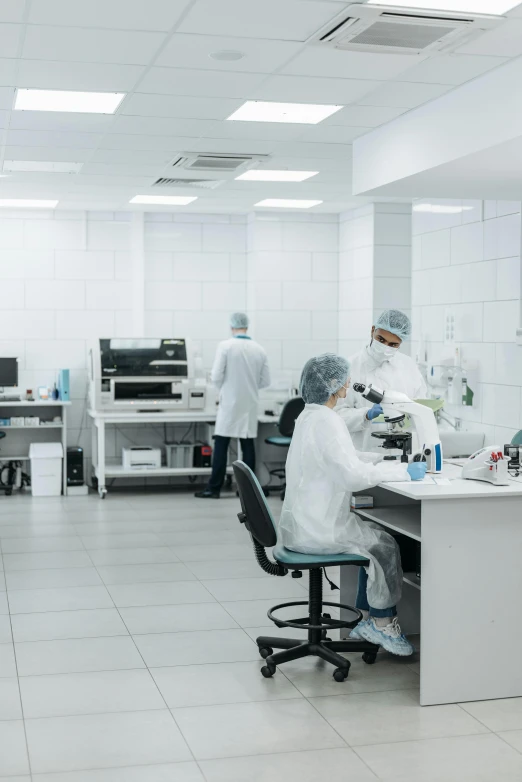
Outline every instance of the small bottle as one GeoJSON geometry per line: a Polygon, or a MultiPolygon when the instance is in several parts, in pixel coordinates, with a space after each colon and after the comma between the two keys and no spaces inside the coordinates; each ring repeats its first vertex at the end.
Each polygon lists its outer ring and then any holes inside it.
{"type": "Polygon", "coordinates": [[[467,377],[463,374],[462,381],[462,404],[463,406],[467,406],[468,402],[468,394],[467,377]]]}
{"type": "Polygon", "coordinates": [[[55,401],[59,399],[59,392],[55,381],[51,394],[51,398],[55,401]]]}

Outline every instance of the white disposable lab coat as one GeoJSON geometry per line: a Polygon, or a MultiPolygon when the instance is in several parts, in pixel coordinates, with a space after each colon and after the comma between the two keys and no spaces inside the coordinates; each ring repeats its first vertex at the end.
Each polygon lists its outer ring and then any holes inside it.
{"type": "Polygon", "coordinates": [[[351,492],[372,487],[382,482],[410,480],[406,465],[396,462],[379,462],[379,455],[357,453],[345,424],[337,413],[324,405],[308,404],[297,420],[286,464],[286,494],[279,524],[279,536],[286,547],[303,553],[326,554],[352,553],[367,557],[370,561],[368,572],[368,601],[373,608],[388,608],[396,604],[400,598],[402,586],[402,573],[398,548],[394,538],[372,523],[364,521],[350,510],[351,492]]]}
{"type": "Polygon", "coordinates": [[[266,352],[258,343],[245,336],[237,336],[224,341],[219,344],[211,374],[211,381],[219,390],[219,403],[215,431],[216,435],[237,438],[253,438],[257,437],[258,419],[258,400],[259,390],[270,385],[270,374],[266,352]]]}
{"type": "Polygon", "coordinates": [[[427,398],[427,386],[414,361],[408,356],[398,351],[391,361],[386,360],[379,364],[374,360],[366,347],[350,359],[351,367],[351,385],[346,398],[337,405],[336,410],[345,422],[351,434],[355,446],[358,450],[383,454],[380,439],[370,437],[372,432],[385,431],[387,427],[383,424],[375,424],[366,420],[366,415],[372,404],[365,399],[360,394],[353,391],[353,383],[373,384],[381,389],[398,391],[403,393],[413,400],[427,398]]]}

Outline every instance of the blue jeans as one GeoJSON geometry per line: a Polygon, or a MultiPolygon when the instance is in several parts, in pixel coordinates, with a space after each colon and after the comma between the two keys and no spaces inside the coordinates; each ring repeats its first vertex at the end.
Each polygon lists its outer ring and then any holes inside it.
{"type": "MultiPolygon", "coordinates": [[[[216,493],[220,492],[224,482],[226,474],[228,451],[231,438],[217,435],[214,435],[214,446],[212,466],[212,473],[207,485],[207,489],[216,493]]],[[[241,448],[243,461],[255,472],[255,440],[252,438],[241,439],[241,448]]]]}
{"type": "Polygon", "coordinates": [[[359,567],[358,588],[356,602],[356,607],[360,610],[369,612],[370,616],[377,617],[393,617],[397,615],[396,605],[385,609],[377,609],[370,607],[367,597],[367,588],[368,576],[364,567],[359,567]]]}

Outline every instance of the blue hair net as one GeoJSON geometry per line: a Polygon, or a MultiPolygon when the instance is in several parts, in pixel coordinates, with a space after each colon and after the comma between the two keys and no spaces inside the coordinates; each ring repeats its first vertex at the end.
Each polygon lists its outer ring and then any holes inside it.
{"type": "Polygon", "coordinates": [[[345,385],[349,377],[350,369],[350,364],[344,357],[331,353],[326,353],[310,359],[306,363],[301,376],[300,387],[300,393],[306,404],[325,404],[332,395],[345,385]]]}
{"type": "Polygon", "coordinates": [[[230,320],[230,324],[231,328],[236,329],[247,329],[249,325],[249,321],[248,316],[244,313],[240,312],[236,312],[231,315],[230,320]]]}
{"type": "Polygon", "coordinates": [[[410,319],[401,311],[394,309],[388,309],[381,314],[374,325],[376,329],[383,329],[398,337],[403,340],[408,338],[411,334],[412,329],[410,319]]]}

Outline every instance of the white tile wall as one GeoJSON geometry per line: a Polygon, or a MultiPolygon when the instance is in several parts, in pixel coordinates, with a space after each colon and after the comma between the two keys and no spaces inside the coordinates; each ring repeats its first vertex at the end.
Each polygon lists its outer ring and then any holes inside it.
{"type": "Polygon", "coordinates": [[[521,220],[519,202],[465,202],[445,200],[445,204],[471,206],[466,212],[449,215],[418,212],[414,210],[413,235],[412,303],[414,316],[414,349],[419,338],[423,338],[428,347],[429,362],[436,364],[442,356],[454,355],[455,347],[459,347],[463,361],[476,369],[469,372],[476,385],[474,389],[476,403],[470,408],[448,406],[449,413],[463,418],[464,427],[472,431],[485,431],[488,442],[507,443],[516,431],[522,428],[522,347],[517,346],[515,336],[519,320],[521,220]],[[444,322],[448,310],[455,316],[455,344],[444,345],[444,322]]]}

